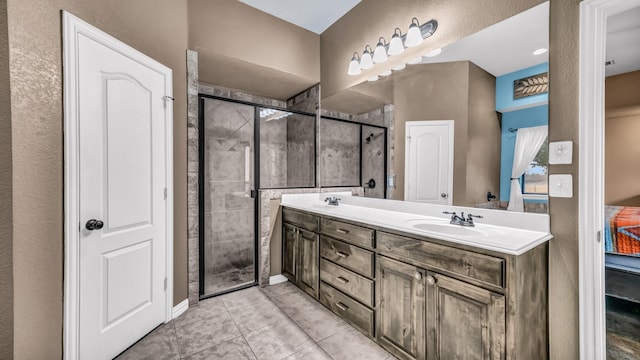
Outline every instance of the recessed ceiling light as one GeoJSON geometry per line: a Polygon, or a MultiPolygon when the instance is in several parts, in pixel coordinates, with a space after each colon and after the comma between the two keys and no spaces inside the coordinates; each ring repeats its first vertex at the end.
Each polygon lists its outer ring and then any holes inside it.
{"type": "Polygon", "coordinates": [[[535,50],[533,53],[533,55],[540,55],[545,53],[549,50],[546,48],[542,48],[535,50]]]}
{"type": "Polygon", "coordinates": [[[434,57],[438,55],[442,52],[442,49],[440,48],[433,50],[429,52],[424,55],[426,57],[434,57]]]}
{"type": "Polygon", "coordinates": [[[420,63],[422,61],[422,57],[421,56],[416,58],[415,58],[407,62],[409,63],[406,64],[412,65],[420,63]]]}
{"type": "Polygon", "coordinates": [[[380,72],[380,76],[387,76],[391,75],[392,71],[391,70],[387,70],[385,71],[381,73],[380,72]]]}
{"type": "Polygon", "coordinates": [[[402,64],[398,65],[392,68],[393,70],[398,71],[402,70],[406,68],[406,64],[402,64]]]}
{"type": "Polygon", "coordinates": [[[373,82],[378,80],[380,78],[377,75],[375,76],[373,76],[369,78],[368,79],[369,82],[373,82]]]}

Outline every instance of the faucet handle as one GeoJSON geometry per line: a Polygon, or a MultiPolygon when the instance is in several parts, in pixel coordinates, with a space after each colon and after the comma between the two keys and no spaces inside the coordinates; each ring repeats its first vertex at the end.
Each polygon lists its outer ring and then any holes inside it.
{"type": "Polygon", "coordinates": [[[468,221],[472,221],[474,217],[475,218],[483,218],[483,216],[477,215],[468,214],[468,221]]]}

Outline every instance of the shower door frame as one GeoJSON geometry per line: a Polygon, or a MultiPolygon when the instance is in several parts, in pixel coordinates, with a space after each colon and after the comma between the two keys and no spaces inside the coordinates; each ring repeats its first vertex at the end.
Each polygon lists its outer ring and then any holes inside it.
{"type": "MultiPolygon", "coordinates": [[[[314,121],[313,132],[314,142],[313,146],[314,152],[314,178],[312,186],[302,187],[295,187],[296,189],[315,188],[318,182],[317,175],[317,127],[318,121],[317,114],[298,111],[290,109],[211,95],[199,93],[198,98],[198,211],[198,239],[199,253],[198,257],[199,275],[199,300],[202,300],[259,285],[260,242],[259,225],[260,227],[259,191],[273,188],[260,188],[260,108],[273,109],[313,117],[314,121]],[[205,294],[205,265],[204,246],[205,240],[204,229],[205,223],[204,208],[205,204],[204,189],[204,170],[205,162],[204,141],[205,136],[204,113],[204,99],[210,99],[254,107],[254,147],[253,188],[250,193],[254,201],[254,260],[253,264],[254,272],[253,282],[243,284],[210,294],[205,294]]],[[[285,189],[290,187],[281,187],[278,189],[285,189]]]]}

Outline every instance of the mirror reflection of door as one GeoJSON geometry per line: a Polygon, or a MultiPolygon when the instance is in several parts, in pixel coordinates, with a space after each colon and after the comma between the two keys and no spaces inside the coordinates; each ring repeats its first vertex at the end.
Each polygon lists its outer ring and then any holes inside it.
{"type": "Polygon", "coordinates": [[[454,120],[444,120],[442,121],[412,121],[406,122],[405,161],[405,201],[410,201],[444,205],[451,205],[453,201],[453,170],[454,120]]]}
{"type": "Polygon", "coordinates": [[[640,353],[640,143],[637,138],[640,133],[640,99],[637,85],[640,81],[640,49],[637,45],[637,40],[640,36],[640,6],[609,18],[607,30],[607,59],[605,86],[605,222],[604,230],[605,248],[605,278],[607,349],[607,358],[616,359],[637,359],[640,353]]]}

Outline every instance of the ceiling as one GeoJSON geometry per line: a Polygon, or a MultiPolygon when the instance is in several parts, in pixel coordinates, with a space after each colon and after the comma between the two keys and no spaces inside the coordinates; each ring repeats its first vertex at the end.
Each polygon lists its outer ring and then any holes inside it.
{"type": "Polygon", "coordinates": [[[640,39],[640,7],[637,7],[611,17],[607,21],[606,56],[607,61],[614,60],[614,64],[606,66],[605,70],[606,76],[610,76],[633,71],[640,70],[640,46],[638,46],[638,39],[640,39]]]}
{"type": "Polygon", "coordinates": [[[257,9],[318,34],[322,33],[335,22],[359,3],[362,0],[258,0],[239,0],[242,2],[257,9]]]}
{"type": "Polygon", "coordinates": [[[548,61],[548,52],[540,55],[533,55],[533,51],[540,48],[548,48],[549,30],[549,1],[539,5],[496,24],[480,31],[443,48],[440,55],[433,57],[424,57],[421,63],[435,63],[455,61],[470,61],[497,77],[509,73],[543,63],[548,61]]]}

